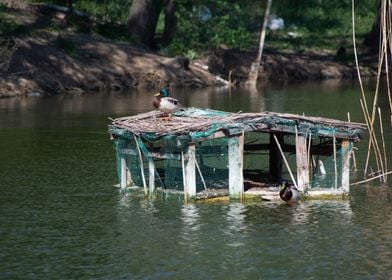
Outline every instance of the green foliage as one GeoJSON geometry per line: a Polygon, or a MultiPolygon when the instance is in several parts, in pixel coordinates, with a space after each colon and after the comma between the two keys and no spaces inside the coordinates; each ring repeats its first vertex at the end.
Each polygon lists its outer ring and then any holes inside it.
{"type": "MultiPolygon", "coordinates": [[[[264,14],[265,1],[240,1],[220,0],[190,1],[180,0],[177,11],[178,25],[176,37],[169,47],[170,53],[185,53],[189,49],[200,52],[223,45],[230,48],[247,49],[257,48],[259,35],[264,14]],[[200,16],[198,12],[200,7],[207,7],[211,12],[211,18],[204,22],[200,20],[200,16]]],[[[304,50],[315,47],[336,50],[340,45],[351,41],[352,25],[351,20],[351,0],[284,0],[273,2],[271,13],[283,18],[285,23],[285,28],[277,32],[267,31],[266,48],[304,50]]],[[[357,4],[356,11],[356,33],[359,40],[369,31],[376,14],[375,0],[364,0],[357,4]]]]}
{"type": "MultiPolygon", "coordinates": [[[[176,7],[177,27],[172,42],[163,51],[170,55],[182,54],[194,59],[202,52],[222,46],[241,49],[257,49],[259,34],[264,17],[265,0],[244,0],[240,1],[226,0],[176,0],[176,7]]],[[[277,32],[267,32],[266,43],[266,48],[303,50],[311,48],[322,48],[337,49],[342,42],[351,42],[351,0],[282,0],[272,2],[271,13],[283,18],[285,23],[285,28],[277,32]]],[[[73,0],[74,9],[81,11],[97,19],[94,31],[109,38],[117,40],[129,40],[125,24],[133,0],[73,0]]],[[[356,1],[356,33],[359,41],[370,30],[375,17],[377,6],[375,0],[356,1]]],[[[1,20],[0,13],[0,32],[7,34],[24,33],[23,27],[13,22],[1,20]]],[[[158,47],[164,28],[164,14],[162,10],[157,29],[157,37],[158,47]]],[[[70,22],[78,29],[91,28],[82,22],[70,22]]],[[[44,2],[64,5],[65,0],[53,0],[44,2]]],[[[42,0],[29,0],[36,2],[42,2],[42,0]]]]}
{"type": "MultiPolygon", "coordinates": [[[[296,38],[290,37],[278,36],[274,38],[270,36],[266,38],[274,48],[284,48],[305,49],[317,47],[335,49],[338,47],[341,42],[350,42],[352,37],[352,29],[351,0],[321,0],[317,1],[311,0],[283,0],[278,3],[276,1],[272,11],[285,20],[285,32],[290,31],[296,35],[296,38]]],[[[366,0],[362,1],[357,1],[355,10],[356,26],[356,33],[360,41],[363,37],[370,30],[376,14],[376,1],[372,0],[366,0]]]]}
{"type": "Polygon", "coordinates": [[[18,23],[15,21],[11,19],[9,19],[3,16],[1,12],[5,9],[4,6],[0,5],[0,36],[5,36],[7,37],[19,35],[23,35],[28,33],[28,29],[23,25],[18,23]]]}
{"type": "Polygon", "coordinates": [[[74,6],[74,8],[85,12],[99,19],[112,22],[125,22],[127,18],[131,4],[132,0],[112,0],[108,1],[102,0],[98,1],[98,0],[94,1],[88,0],[76,0],[74,6]]]}
{"type": "Polygon", "coordinates": [[[222,45],[232,48],[246,49],[252,46],[253,40],[253,34],[249,27],[249,18],[239,4],[232,5],[229,1],[206,1],[211,5],[192,5],[188,3],[182,3],[178,6],[177,13],[178,23],[176,35],[173,41],[169,46],[170,52],[175,54],[182,53],[186,53],[190,48],[193,52],[197,52],[222,45]],[[203,17],[203,10],[208,14],[209,10],[211,13],[211,17],[207,19],[203,17]]]}

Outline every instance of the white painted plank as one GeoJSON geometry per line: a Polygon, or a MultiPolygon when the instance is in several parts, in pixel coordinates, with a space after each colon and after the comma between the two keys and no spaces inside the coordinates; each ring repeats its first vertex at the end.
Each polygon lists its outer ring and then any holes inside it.
{"type": "Polygon", "coordinates": [[[350,159],[352,147],[352,143],[348,140],[343,140],[341,144],[341,149],[342,167],[341,186],[347,194],[348,192],[349,194],[350,176],[350,159]]]}
{"type": "Polygon", "coordinates": [[[195,144],[191,142],[185,154],[185,169],[184,176],[185,174],[184,182],[185,186],[184,193],[189,197],[194,197],[196,194],[196,166],[195,162],[196,156],[195,150],[196,152],[195,144]]]}
{"type": "Polygon", "coordinates": [[[126,160],[124,156],[122,156],[121,159],[121,176],[120,185],[122,189],[125,189],[127,186],[127,171],[126,160]]]}
{"type": "Polygon", "coordinates": [[[149,193],[152,194],[154,192],[155,188],[155,166],[153,158],[150,158],[148,159],[149,163],[149,193]]]}
{"type": "Polygon", "coordinates": [[[309,165],[307,147],[307,138],[304,136],[296,134],[296,152],[297,174],[297,182],[299,191],[304,192],[306,188],[309,184],[310,182],[309,169],[309,165]]]}
{"type": "Polygon", "coordinates": [[[231,197],[241,197],[244,191],[243,176],[243,157],[244,139],[244,135],[243,135],[229,137],[228,142],[228,150],[229,172],[229,193],[231,197]]]}

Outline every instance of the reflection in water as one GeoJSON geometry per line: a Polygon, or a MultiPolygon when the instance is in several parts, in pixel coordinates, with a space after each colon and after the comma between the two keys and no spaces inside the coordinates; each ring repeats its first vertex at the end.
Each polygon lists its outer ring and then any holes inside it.
{"type": "Polygon", "coordinates": [[[328,208],[334,209],[338,212],[342,219],[346,222],[351,222],[352,212],[350,204],[350,201],[346,200],[338,201],[325,201],[323,200],[319,201],[315,200],[311,201],[301,202],[293,205],[289,205],[292,207],[292,217],[291,222],[295,225],[303,225],[308,223],[312,220],[312,216],[315,209],[320,209],[328,205],[328,208]]]}
{"type": "Polygon", "coordinates": [[[246,214],[246,206],[241,203],[230,203],[228,207],[227,215],[226,219],[228,224],[228,230],[224,233],[228,235],[229,241],[228,246],[236,247],[245,245],[241,236],[245,234],[247,227],[245,222],[246,214]]]}
{"type": "Polygon", "coordinates": [[[200,222],[199,224],[200,215],[198,211],[198,209],[195,204],[189,203],[186,204],[185,203],[181,210],[181,218],[184,226],[184,230],[187,234],[188,233],[194,232],[200,229],[200,222]]]}
{"type": "Polygon", "coordinates": [[[183,240],[184,245],[191,247],[189,248],[194,248],[198,246],[199,242],[199,238],[200,234],[198,232],[201,227],[200,215],[198,209],[196,205],[191,203],[186,203],[181,209],[181,219],[183,227],[182,226],[182,231],[180,236],[183,240]]]}
{"type": "Polygon", "coordinates": [[[118,203],[121,208],[129,208],[130,206],[130,195],[132,194],[128,193],[119,193],[119,198],[118,203]]]}
{"type": "Polygon", "coordinates": [[[291,220],[294,225],[298,225],[305,224],[309,222],[309,215],[311,215],[311,207],[308,206],[310,205],[300,202],[293,205],[293,207],[292,220],[291,220]]]}

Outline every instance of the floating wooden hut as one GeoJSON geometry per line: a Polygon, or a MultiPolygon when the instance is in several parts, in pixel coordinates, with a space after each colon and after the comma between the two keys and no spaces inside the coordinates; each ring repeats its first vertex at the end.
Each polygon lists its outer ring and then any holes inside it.
{"type": "Polygon", "coordinates": [[[323,118],[271,112],[251,113],[236,113],[196,108],[190,108],[173,114],[169,120],[163,119],[161,111],[153,111],[137,115],[114,119],[109,127],[109,132],[115,144],[117,157],[117,169],[121,188],[125,189],[130,186],[137,186],[143,189],[147,195],[158,192],[169,193],[175,192],[183,194],[187,198],[202,198],[218,196],[228,196],[232,198],[241,198],[250,195],[260,196],[266,199],[279,199],[279,183],[283,178],[293,182],[303,194],[310,197],[320,195],[341,195],[349,193],[350,177],[350,164],[354,143],[359,141],[365,127],[364,124],[323,118]]]}

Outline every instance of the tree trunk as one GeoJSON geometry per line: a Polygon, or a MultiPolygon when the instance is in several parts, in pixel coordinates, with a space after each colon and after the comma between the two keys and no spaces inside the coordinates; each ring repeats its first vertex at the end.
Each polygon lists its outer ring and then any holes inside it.
{"type": "Polygon", "coordinates": [[[164,45],[168,45],[172,40],[174,31],[175,31],[177,22],[175,14],[176,9],[176,5],[174,0],[166,0],[165,3],[165,24],[162,38],[162,42],[164,45]]]}
{"type": "Polygon", "coordinates": [[[154,47],[155,45],[154,37],[155,37],[156,28],[160,12],[163,6],[163,0],[133,0],[128,19],[128,28],[134,40],[138,43],[140,43],[149,47],[154,47]]]}
{"type": "Polygon", "coordinates": [[[247,82],[248,85],[256,86],[258,77],[258,72],[259,72],[262,55],[264,44],[266,30],[271,4],[272,6],[272,0],[267,0],[265,12],[264,16],[264,20],[261,32],[260,31],[259,48],[258,54],[255,61],[251,64],[251,68],[249,74],[249,76],[247,82]]]}
{"type": "Polygon", "coordinates": [[[385,6],[381,4],[381,0],[377,0],[377,14],[375,19],[371,30],[365,37],[363,42],[365,46],[369,47],[372,52],[377,53],[378,53],[380,45],[380,40],[382,39],[381,34],[381,27],[382,19],[384,11],[387,13],[386,19],[386,29],[388,33],[391,27],[391,23],[389,20],[388,22],[389,16],[387,15],[391,13],[388,1],[386,1],[385,6]]]}

